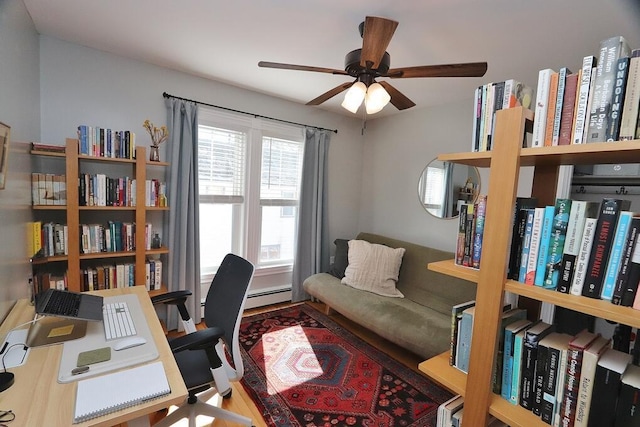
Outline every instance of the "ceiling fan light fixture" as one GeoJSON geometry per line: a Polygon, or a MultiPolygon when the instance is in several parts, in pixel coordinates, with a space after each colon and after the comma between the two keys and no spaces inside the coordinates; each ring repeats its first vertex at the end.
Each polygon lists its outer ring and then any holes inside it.
{"type": "Polygon", "coordinates": [[[367,86],[362,82],[358,81],[352,85],[346,93],[343,101],[341,105],[345,109],[355,114],[364,99],[367,92],[367,86]]]}
{"type": "Polygon", "coordinates": [[[366,93],[365,102],[366,110],[367,114],[374,114],[382,110],[390,101],[391,97],[388,93],[383,86],[378,83],[374,83],[369,86],[366,93]]]}

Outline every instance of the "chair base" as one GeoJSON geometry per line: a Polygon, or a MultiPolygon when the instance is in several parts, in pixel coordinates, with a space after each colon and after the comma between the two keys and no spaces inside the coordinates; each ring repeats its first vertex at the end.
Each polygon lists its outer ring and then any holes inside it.
{"type": "Polygon", "coordinates": [[[181,406],[153,426],[154,427],[169,427],[186,417],[189,421],[188,427],[196,427],[196,417],[200,415],[215,418],[227,420],[249,427],[253,426],[251,419],[240,415],[222,408],[205,403],[214,393],[207,393],[209,390],[199,394],[194,403],[188,403],[188,400],[181,406]]]}

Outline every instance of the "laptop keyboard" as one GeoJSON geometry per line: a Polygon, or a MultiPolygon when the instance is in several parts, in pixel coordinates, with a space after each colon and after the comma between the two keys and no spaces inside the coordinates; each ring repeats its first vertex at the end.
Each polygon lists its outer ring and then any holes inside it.
{"type": "Polygon", "coordinates": [[[53,292],[51,295],[45,307],[44,312],[51,315],[68,316],[74,317],[78,315],[81,296],[78,294],[67,292],[53,292]]]}
{"type": "Polygon", "coordinates": [[[105,338],[108,340],[136,335],[136,332],[133,320],[129,311],[128,305],[124,302],[115,302],[113,303],[105,303],[103,306],[103,321],[105,332],[105,338]]]}

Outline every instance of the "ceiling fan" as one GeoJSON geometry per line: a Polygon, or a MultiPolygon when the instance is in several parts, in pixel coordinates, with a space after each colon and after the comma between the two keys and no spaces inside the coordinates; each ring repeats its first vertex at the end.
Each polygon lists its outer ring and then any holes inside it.
{"type": "Polygon", "coordinates": [[[418,66],[398,68],[390,68],[390,56],[386,51],[397,26],[398,22],[384,18],[367,16],[364,22],[360,24],[359,28],[363,43],[362,48],[351,51],[345,57],[345,70],[328,68],[261,61],[257,64],[260,67],[304,71],[309,71],[351,76],[355,80],[341,84],[310,101],[305,105],[319,105],[349,88],[342,106],[355,113],[363,100],[367,106],[367,113],[372,114],[380,110],[390,101],[397,109],[402,110],[415,106],[416,104],[386,81],[377,81],[378,78],[392,78],[447,77],[481,77],[486,73],[487,67],[486,62],[418,66]]]}

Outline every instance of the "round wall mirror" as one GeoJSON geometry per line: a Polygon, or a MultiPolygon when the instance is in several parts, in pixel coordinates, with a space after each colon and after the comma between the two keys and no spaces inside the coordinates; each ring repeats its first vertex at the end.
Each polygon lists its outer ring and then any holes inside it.
{"type": "Polygon", "coordinates": [[[426,211],[438,218],[450,219],[458,216],[460,207],[464,203],[475,202],[480,190],[480,176],[476,167],[446,162],[435,159],[425,167],[420,177],[418,185],[418,193],[419,201],[426,211]]]}

